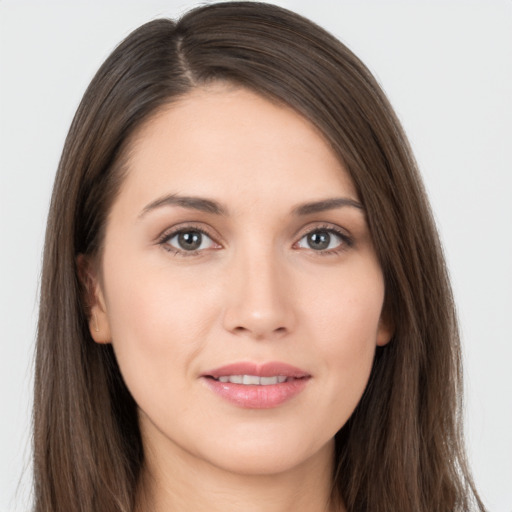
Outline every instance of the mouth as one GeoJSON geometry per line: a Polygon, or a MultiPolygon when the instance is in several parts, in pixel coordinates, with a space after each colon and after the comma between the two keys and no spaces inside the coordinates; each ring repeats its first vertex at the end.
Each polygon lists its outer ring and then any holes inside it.
{"type": "Polygon", "coordinates": [[[243,408],[258,409],[265,409],[277,407],[292,399],[304,390],[312,376],[307,372],[296,367],[281,362],[273,362],[264,364],[242,363],[235,363],[209,371],[201,375],[207,385],[213,392],[233,405],[243,408]]]}
{"type": "Polygon", "coordinates": [[[263,386],[272,385],[283,383],[294,378],[282,375],[266,377],[262,377],[254,375],[225,375],[217,378],[210,376],[209,377],[213,379],[222,383],[228,383],[246,385],[259,385],[263,386]]]}
{"type": "Polygon", "coordinates": [[[230,382],[238,384],[253,385],[262,385],[275,384],[281,382],[285,382],[290,379],[296,379],[312,377],[308,372],[290,364],[281,362],[251,363],[253,362],[237,362],[213,369],[204,373],[203,376],[224,382],[230,382]],[[267,379],[273,379],[271,382],[267,379]]]}

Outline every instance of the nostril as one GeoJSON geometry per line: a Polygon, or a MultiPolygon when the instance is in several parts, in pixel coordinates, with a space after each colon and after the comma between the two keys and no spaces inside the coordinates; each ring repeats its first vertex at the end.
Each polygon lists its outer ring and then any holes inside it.
{"type": "Polygon", "coordinates": [[[223,325],[225,329],[235,335],[244,336],[250,336],[256,339],[271,338],[281,337],[293,330],[295,317],[293,308],[289,301],[283,301],[274,303],[261,299],[257,300],[247,295],[244,300],[228,303],[223,315],[223,325]]]}

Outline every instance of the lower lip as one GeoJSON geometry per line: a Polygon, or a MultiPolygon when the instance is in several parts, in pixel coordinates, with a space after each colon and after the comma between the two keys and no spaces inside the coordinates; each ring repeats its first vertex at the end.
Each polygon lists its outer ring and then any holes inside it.
{"type": "Polygon", "coordinates": [[[281,383],[270,385],[248,385],[229,383],[224,383],[211,378],[205,378],[203,379],[211,390],[229,402],[241,408],[261,409],[265,409],[277,407],[293,398],[303,391],[308,382],[309,378],[294,379],[281,383]]]}

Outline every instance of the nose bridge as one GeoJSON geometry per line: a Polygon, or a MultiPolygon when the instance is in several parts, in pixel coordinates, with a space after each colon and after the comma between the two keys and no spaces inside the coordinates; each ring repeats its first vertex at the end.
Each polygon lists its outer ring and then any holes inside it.
{"type": "Polygon", "coordinates": [[[290,331],[293,327],[294,319],[289,275],[283,261],[271,243],[251,243],[236,250],[230,265],[227,292],[227,301],[224,319],[225,328],[234,333],[244,333],[255,338],[276,337],[290,331]]]}

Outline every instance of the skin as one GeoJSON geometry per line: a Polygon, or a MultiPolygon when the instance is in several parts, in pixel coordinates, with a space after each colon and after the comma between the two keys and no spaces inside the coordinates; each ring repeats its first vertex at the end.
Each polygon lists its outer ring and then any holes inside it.
{"type": "Polygon", "coordinates": [[[218,84],[196,89],[152,118],[140,130],[130,149],[127,174],[109,215],[100,267],[89,271],[92,284],[91,334],[97,343],[112,343],[124,378],[139,407],[139,419],[146,457],[139,498],[139,510],[250,511],[325,511],[334,507],[329,501],[335,433],[344,425],[359,401],[368,380],[376,346],[388,343],[392,330],[381,318],[385,286],[362,209],[351,204],[300,215],[295,210],[301,204],[335,198],[359,199],[349,175],[315,127],[296,112],[244,89],[218,84]],[[210,369],[238,361],[281,361],[299,367],[312,375],[301,393],[278,407],[267,409],[241,409],[211,391],[200,376],[210,369]],[[176,204],[156,204],[164,197],[176,194],[215,201],[226,211],[222,215],[176,204]],[[207,231],[199,250],[187,251],[180,244],[175,229],[207,231]],[[329,248],[319,250],[306,235],[310,231],[328,238],[329,248]]]}

